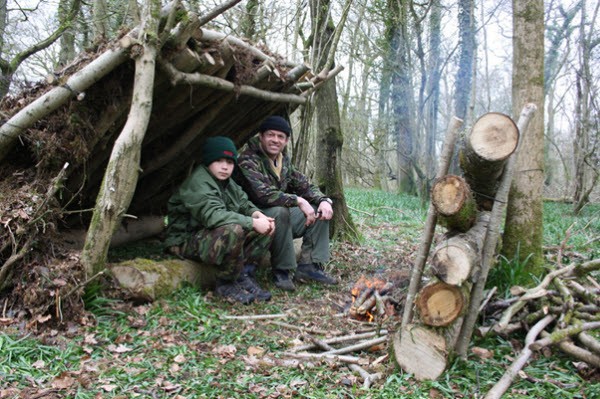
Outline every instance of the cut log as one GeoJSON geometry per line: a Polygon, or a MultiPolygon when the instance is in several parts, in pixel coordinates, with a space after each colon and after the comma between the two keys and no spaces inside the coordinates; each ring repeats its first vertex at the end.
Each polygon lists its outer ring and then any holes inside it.
{"type": "Polygon", "coordinates": [[[519,131],[515,123],[509,116],[495,112],[490,112],[480,117],[474,124],[463,148],[459,155],[459,161],[467,182],[476,194],[475,198],[478,204],[482,209],[491,210],[496,191],[507,159],[516,150],[519,139],[519,131]]]}
{"type": "Polygon", "coordinates": [[[431,326],[443,327],[449,325],[456,320],[463,310],[465,305],[465,300],[462,292],[458,287],[441,282],[434,282],[421,289],[416,300],[416,304],[420,319],[425,324],[431,326]]]}
{"type": "Polygon", "coordinates": [[[445,371],[447,364],[447,357],[448,353],[445,339],[428,328],[411,324],[408,324],[393,335],[393,344],[395,359],[399,366],[405,371],[413,374],[416,379],[420,381],[427,380],[435,380],[445,371]]]}
{"type": "Polygon", "coordinates": [[[447,175],[436,180],[431,191],[431,201],[438,214],[438,224],[454,231],[465,232],[475,224],[477,207],[469,186],[462,177],[454,175],[447,175]]]}
{"type": "Polygon", "coordinates": [[[481,252],[490,216],[489,212],[481,212],[477,217],[477,222],[468,232],[459,234],[452,236],[445,236],[433,251],[431,271],[434,275],[447,284],[458,285],[462,285],[471,275],[481,260],[481,252]]]}
{"type": "Polygon", "coordinates": [[[135,300],[150,301],[169,295],[176,289],[187,283],[202,289],[213,289],[215,282],[216,268],[188,260],[175,259],[155,261],[141,258],[110,265],[108,269],[119,286],[126,291],[129,297],[135,300]]]}

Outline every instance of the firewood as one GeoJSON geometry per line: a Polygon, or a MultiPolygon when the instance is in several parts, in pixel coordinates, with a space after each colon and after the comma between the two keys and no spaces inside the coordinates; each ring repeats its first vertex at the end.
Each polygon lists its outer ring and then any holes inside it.
{"type": "MultiPolygon", "coordinates": [[[[421,279],[432,241],[437,219],[437,215],[432,204],[430,203],[424,228],[421,238],[419,249],[412,270],[403,313],[401,326],[405,326],[410,323],[413,315],[413,303],[421,283],[421,279]]],[[[454,116],[450,121],[447,129],[442,153],[440,157],[436,178],[446,175],[449,168],[458,135],[458,132],[464,121],[454,116]]]]}
{"type": "Polygon", "coordinates": [[[427,380],[436,380],[445,370],[448,362],[447,357],[449,349],[444,338],[430,329],[416,325],[410,324],[403,327],[393,335],[393,346],[395,359],[399,366],[405,371],[414,375],[415,378],[420,381],[427,380]]]}
{"type": "Polygon", "coordinates": [[[498,186],[507,159],[516,150],[519,139],[519,130],[514,122],[509,116],[494,111],[483,115],[475,122],[465,142],[464,149],[460,152],[459,161],[467,182],[476,194],[475,198],[481,209],[491,210],[498,186]]]}
{"type": "Polygon", "coordinates": [[[376,306],[377,314],[380,318],[381,317],[385,315],[385,305],[383,299],[377,290],[374,292],[374,296],[376,301],[376,306]]]}
{"type": "Polygon", "coordinates": [[[477,209],[470,187],[462,177],[454,175],[447,175],[440,178],[436,179],[431,190],[431,200],[438,214],[438,224],[447,228],[452,231],[465,232],[471,228],[475,222],[477,209]]]}
{"type": "Polygon", "coordinates": [[[433,252],[431,270],[434,275],[446,283],[454,285],[461,285],[471,276],[481,260],[481,252],[490,217],[489,212],[481,212],[477,218],[477,222],[467,232],[443,238],[436,247],[433,252]]]}
{"type": "Polygon", "coordinates": [[[514,360],[509,369],[504,374],[500,380],[489,390],[484,399],[500,399],[509,387],[518,374],[519,371],[523,368],[533,352],[530,347],[537,337],[544,329],[544,328],[554,320],[554,316],[548,315],[533,326],[526,336],[525,345],[518,358],[514,360]]]}
{"type": "Polygon", "coordinates": [[[358,357],[354,356],[342,355],[320,354],[310,353],[301,353],[285,352],[281,355],[302,359],[306,359],[321,360],[352,364],[364,364],[368,363],[365,359],[358,357]]]}
{"type": "Polygon", "coordinates": [[[333,349],[323,353],[324,354],[332,355],[337,354],[344,354],[362,350],[370,348],[374,346],[382,343],[387,342],[388,338],[386,334],[386,336],[377,337],[370,340],[363,341],[356,344],[341,348],[337,349],[333,349]]]}
{"type": "MultiPolygon", "coordinates": [[[[350,342],[382,335],[387,335],[388,331],[384,329],[378,332],[376,331],[372,331],[364,333],[355,333],[348,335],[341,336],[329,338],[321,340],[323,343],[330,344],[346,342],[350,342]]],[[[314,343],[303,345],[290,349],[294,352],[304,351],[309,350],[315,347],[314,343]]]]}
{"type": "Polygon", "coordinates": [[[578,340],[581,342],[582,346],[583,345],[598,355],[600,355],[600,341],[594,337],[585,332],[582,332],[577,335],[578,340]]]}
{"type": "Polygon", "coordinates": [[[357,313],[360,315],[364,315],[374,307],[375,305],[376,300],[374,295],[370,295],[357,309],[357,313]]]}
{"type": "Polygon", "coordinates": [[[370,296],[374,289],[373,287],[366,287],[366,288],[362,290],[360,294],[357,297],[353,304],[353,306],[357,309],[362,306],[365,300],[370,296]]]}
{"type": "Polygon", "coordinates": [[[544,347],[549,345],[556,344],[569,337],[580,334],[580,332],[597,329],[600,329],[600,322],[590,322],[588,323],[583,323],[575,326],[571,326],[560,330],[556,330],[551,334],[547,336],[532,343],[530,346],[532,350],[539,350],[544,347]]]}
{"type": "MultiPolygon", "coordinates": [[[[571,340],[564,340],[558,343],[558,347],[565,353],[574,358],[584,362],[590,365],[590,366],[600,368],[600,356],[594,354],[589,351],[578,346],[571,340]]],[[[550,337],[550,333],[542,331],[541,336],[544,338],[550,337]]]]}
{"type": "Polygon", "coordinates": [[[419,293],[416,304],[419,314],[420,320],[425,324],[431,326],[447,326],[455,320],[463,310],[464,306],[464,297],[461,291],[458,287],[441,282],[434,282],[424,287],[419,293]]]}

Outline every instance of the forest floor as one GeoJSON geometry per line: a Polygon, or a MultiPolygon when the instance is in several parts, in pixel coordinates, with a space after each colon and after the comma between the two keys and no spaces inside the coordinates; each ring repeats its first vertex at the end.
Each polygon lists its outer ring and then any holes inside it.
{"type": "MultiPolygon", "coordinates": [[[[352,300],[351,289],[361,277],[384,279],[394,284],[393,298],[403,303],[414,255],[418,249],[425,213],[418,200],[363,190],[347,195],[363,241],[356,244],[334,243],[328,271],[342,280],[336,287],[305,283],[292,293],[278,290],[271,284],[266,270],[259,271],[259,282],[274,293],[270,302],[247,305],[233,304],[191,287],[181,289],[168,298],[140,304],[98,296],[86,298],[87,311],[77,320],[65,321],[62,328],[41,330],[36,334],[23,333],[23,325],[3,318],[0,325],[0,398],[259,398],[427,398],[482,397],[500,377],[522,346],[523,336],[475,338],[467,361],[456,359],[438,381],[418,382],[394,364],[390,340],[349,355],[360,357],[363,370],[379,377],[368,390],[363,387],[362,378],[339,360],[297,358],[293,356],[294,348],[310,342],[310,338],[323,339],[355,333],[387,331],[389,338],[399,326],[402,310],[399,306],[394,315],[368,323],[348,318],[347,310],[352,300]]],[[[507,393],[508,398],[591,398],[600,396],[600,372],[550,350],[536,355],[507,393]]],[[[159,242],[152,241],[111,251],[111,262],[136,257],[162,258],[159,242]]],[[[583,234],[598,234],[600,207],[594,207],[577,222],[563,220],[583,234]]],[[[578,256],[599,257],[598,244],[584,248],[575,243],[571,248],[578,256]]],[[[567,226],[553,225],[548,234],[563,234],[567,226]]]]}

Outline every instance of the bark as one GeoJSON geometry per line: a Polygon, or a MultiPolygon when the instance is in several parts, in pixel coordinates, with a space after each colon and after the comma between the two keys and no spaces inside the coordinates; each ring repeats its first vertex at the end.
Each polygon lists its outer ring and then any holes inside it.
{"type": "Polygon", "coordinates": [[[97,43],[101,42],[107,38],[108,30],[108,25],[109,17],[108,17],[106,0],[93,0],[92,5],[92,19],[94,30],[94,37],[93,42],[97,43]]]}
{"type": "MultiPolygon", "coordinates": [[[[517,148],[508,161],[496,196],[496,200],[492,209],[482,253],[481,269],[479,275],[472,288],[469,308],[465,317],[456,346],[456,351],[462,358],[466,357],[468,347],[479,312],[479,308],[483,298],[483,294],[489,271],[495,258],[495,254],[500,232],[501,221],[506,205],[516,164],[515,158],[518,154],[520,149],[520,144],[517,148]]],[[[536,109],[535,104],[527,104],[523,109],[517,125],[519,131],[524,135],[528,125],[536,109]]]]}
{"type": "MultiPolygon", "coordinates": [[[[316,162],[316,183],[323,192],[334,201],[334,215],[330,225],[330,236],[343,240],[354,241],[358,240],[358,233],[346,204],[341,173],[341,156],[344,139],[341,125],[336,84],[335,79],[331,79],[324,84],[317,94],[315,103],[316,111],[317,139],[316,162]]],[[[311,3],[311,15],[316,30],[312,33],[316,36],[313,60],[315,69],[327,71],[331,68],[336,43],[335,36],[343,27],[343,21],[335,29],[331,20],[328,3],[317,6],[311,3]],[[325,55],[320,57],[316,54],[325,55]]],[[[321,80],[327,77],[322,75],[321,80]]]]}
{"type": "Polygon", "coordinates": [[[467,111],[472,85],[473,65],[476,46],[475,37],[475,25],[473,11],[473,0],[460,0],[458,3],[458,24],[460,37],[459,42],[460,53],[458,70],[455,82],[455,99],[454,114],[459,118],[466,119],[467,115],[467,111]]]}
{"type": "Polygon", "coordinates": [[[249,39],[254,41],[256,33],[257,17],[258,8],[261,6],[258,0],[248,0],[245,7],[245,12],[240,23],[240,29],[243,36],[249,39]]]}
{"type": "Polygon", "coordinates": [[[543,144],[544,134],[544,65],[544,13],[543,0],[534,0],[518,1],[514,0],[513,5],[513,65],[512,94],[513,114],[517,115],[525,103],[533,103],[539,108],[531,123],[530,130],[526,136],[521,139],[522,154],[517,161],[516,172],[510,193],[506,219],[506,228],[503,237],[502,254],[508,259],[515,259],[522,263],[531,257],[526,268],[534,276],[542,273],[541,267],[543,262],[542,245],[543,232],[542,193],[544,178],[544,148],[543,144]]]}
{"type": "Polygon", "coordinates": [[[459,155],[459,161],[468,185],[475,191],[476,202],[481,209],[491,210],[501,176],[507,159],[515,150],[519,141],[519,132],[511,117],[495,112],[483,114],[474,124],[459,155]]]}
{"type": "Polygon", "coordinates": [[[154,84],[156,58],[158,52],[156,40],[158,36],[158,17],[160,6],[158,0],[153,0],[145,5],[143,22],[140,30],[144,39],[142,54],[136,60],[136,69],[133,93],[133,100],[127,122],[114,145],[99,193],[81,257],[81,261],[88,276],[94,275],[104,269],[106,257],[112,236],[130,203],[138,180],[142,141],[145,135],[152,109],[152,103],[154,84]]]}
{"type": "Polygon", "coordinates": [[[477,223],[469,230],[465,233],[454,235],[448,235],[434,248],[431,264],[431,270],[434,275],[447,284],[451,284],[460,286],[474,273],[481,261],[481,254],[490,217],[489,212],[483,212],[478,215],[477,223]]]}
{"type": "Polygon", "coordinates": [[[429,59],[428,78],[426,92],[425,118],[426,138],[425,152],[426,156],[425,161],[427,176],[433,176],[435,172],[434,168],[436,156],[436,149],[435,144],[437,140],[438,120],[440,89],[441,69],[442,65],[441,50],[441,16],[442,6],[440,0],[432,0],[431,5],[430,18],[429,59]]]}
{"type": "Polygon", "coordinates": [[[67,24],[68,28],[63,33],[60,38],[60,48],[58,58],[58,66],[64,66],[66,65],[75,58],[75,30],[73,24],[69,19],[69,10],[70,0],[60,0],[58,7],[58,17],[60,25],[67,24]]]}
{"type": "Polygon", "coordinates": [[[431,190],[431,201],[438,214],[438,224],[452,231],[465,232],[471,228],[475,222],[477,209],[471,190],[465,180],[459,176],[451,175],[447,175],[439,179],[436,179],[431,190]]]}

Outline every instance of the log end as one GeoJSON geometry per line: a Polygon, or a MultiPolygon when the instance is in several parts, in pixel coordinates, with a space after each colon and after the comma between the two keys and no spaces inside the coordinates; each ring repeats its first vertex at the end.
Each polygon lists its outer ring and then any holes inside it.
{"type": "Polygon", "coordinates": [[[416,304],[420,316],[420,320],[425,324],[430,326],[443,327],[447,326],[457,319],[464,307],[464,301],[462,293],[458,287],[441,282],[437,282],[426,286],[418,293],[416,304]]]}
{"type": "Polygon", "coordinates": [[[519,138],[519,131],[514,121],[508,116],[501,113],[491,112],[481,116],[474,124],[469,137],[469,142],[472,149],[483,159],[490,161],[500,161],[508,158],[515,150],[517,146],[519,138]]]}
{"type": "Polygon", "coordinates": [[[445,339],[433,331],[424,327],[409,324],[400,331],[397,331],[393,336],[392,342],[396,363],[406,372],[413,374],[416,379],[420,381],[429,380],[436,380],[445,370],[447,366],[447,348],[445,339]]]}

